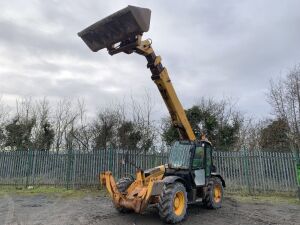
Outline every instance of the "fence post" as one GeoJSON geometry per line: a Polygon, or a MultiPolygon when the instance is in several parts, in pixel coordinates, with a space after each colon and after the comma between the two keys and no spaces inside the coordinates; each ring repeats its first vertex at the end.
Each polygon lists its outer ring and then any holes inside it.
{"type": "Polygon", "coordinates": [[[32,168],[32,174],[31,172],[32,176],[32,185],[34,185],[35,181],[35,173],[36,163],[36,159],[37,151],[33,151],[33,161],[32,165],[33,163],[32,168]]]}
{"type": "Polygon", "coordinates": [[[298,193],[298,197],[300,201],[300,163],[299,150],[297,150],[295,155],[296,155],[295,159],[296,175],[297,184],[298,188],[297,187],[298,191],[297,189],[298,193]]]}
{"type": "Polygon", "coordinates": [[[261,178],[261,183],[263,191],[264,192],[266,192],[265,181],[266,177],[265,172],[265,164],[264,160],[265,160],[263,157],[263,152],[260,151],[258,152],[259,156],[259,161],[261,173],[260,180],[261,178]]]}
{"type": "Polygon", "coordinates": [[[28,187],[30,183],[29,182],[30,175],[33,173],[31,173],[32,171],[32,161],[33,155],[31,150],[28,150],[27,155],[27,162],[26,175],[26,179],[25,186],[28,187]]]}
{"type": "Polygon", "coordinates": [[[247,183],[248,191],[250,195],[252,194],[251,191],[250,183],[250,179],[249,172],[250,174],[249,167],[249,157],[246,156],[249,156],[249,151],[244,148],[243,155],[244,155],[243,160],[244,158],[243,162],[244,160],[245,174],[247,183]]]}
{"type": "Polygon", "coordinates": [[[75,189],[76,174],[76,161],[77,157],[75,152],[74,154],[73,169],[73,189],[75,189]]]}
{"type": "Polygon", "coordinates": [[[67,166],[66,183],[67,181],[66,188],[69,189],[70,189],[71,175],[72,174],[71,171],[73,167],[72,166],[73,162],[72,164],[73,159],[72,161],[73,157],[72,150],[68,150],[67,159],[68,159],[67,166]]]}
{"type": "Polygon", "coordinates": [[[109,171],[114,172],[112,170],[113,152],[111,147],[108,148],[109,154],[109,166],[108,164],[109,171]]]}

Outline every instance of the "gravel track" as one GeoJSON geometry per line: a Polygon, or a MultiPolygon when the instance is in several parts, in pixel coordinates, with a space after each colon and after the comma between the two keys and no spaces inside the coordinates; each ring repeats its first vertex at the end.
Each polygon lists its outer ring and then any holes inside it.
{"type": "MultiPolygon", "coordinates": [[[[11,195],[0,196],[0,224],[9,225],[121,225],[146,225],[163,224],[160,220],[155,208],[151,208],[141,215],[132,213],[130,214],[119,214],[112,206],[110,199],[99,196],[89,196],[69,198],[45,195],[31,195],[33,196],[11,195]]],[[[222,209],[216,210],[209,210],[205,209],[200,205],[189,206],[187,219],[180,224],[190,225],[203,224],[207,225],[218,224],[230,225],[277,224],[287,225],[290,224],[300,225],[300,205],[284,203],[266,203],[250,202],[252,203],[238,202],[231,198],[225,198],[222,209]]]]}

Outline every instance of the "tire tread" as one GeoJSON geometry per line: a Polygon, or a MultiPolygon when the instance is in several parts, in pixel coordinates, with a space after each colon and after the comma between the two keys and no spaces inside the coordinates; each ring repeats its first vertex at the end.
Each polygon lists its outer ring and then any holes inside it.
{"type": "Polygon", "coordinates": [[[160,218],[165,222],[168,223],[176,223],[181,221],[185,218],[186,214],[187,202],[187,197],[186,193],[185,188],[182,183],[176,182],[175,183],[167,184],[164,187],[159,199],[158,209],[160,218]],[[173,212],[173,201],[174,195],[178,190],[182,190],[184,191],[185,199],[185,206],[183,215],[179,216],[176,216],[173,212]]]}

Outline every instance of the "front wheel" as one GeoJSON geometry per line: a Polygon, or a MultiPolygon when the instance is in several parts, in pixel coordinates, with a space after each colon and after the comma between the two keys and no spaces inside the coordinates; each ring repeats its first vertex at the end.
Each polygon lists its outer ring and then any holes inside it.
{"type": "MultiPolygon", "coordinates": [[[[119,179],[117,183],[116,184],[118,189],[122,194],[126,194],[127,192],[128,187],[134,182],[134,179],[131,177],[124,177],[120,179],[119,179]]],[[[118,209],[116,210],[122,213],[127,213],[131,211],[130,209],[125,208],[121,206],[116,206],[115,204],[115,208],[118,209]]]]}
{"type": "Polygon", "coordinates": [[[170,184],[166,184],[163,189],[163,191],[160,196],[158,208],[159,210],[159,214],[162,220],[167,223],[176,223],[181,221],[185,218],[187,206],[187,195],[186,190],[183,184],[178,182],[175,182],[170,184]]]}
{"type": "Polygon", "coordinates": [[[216,177],[211,177],[208,182],[208,183],[205,195],[203,199],[203,202],[204,206],[210,209],[214,209],[221,208],[222,203],[223,199],[223,188],[222,183],[220,179],[216,177]]]}

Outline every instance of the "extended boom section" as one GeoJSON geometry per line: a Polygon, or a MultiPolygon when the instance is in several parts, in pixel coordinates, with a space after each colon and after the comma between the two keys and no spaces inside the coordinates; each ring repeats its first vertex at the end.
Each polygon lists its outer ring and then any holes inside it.
{"type": "Polygon", "coordinates": [[[167,107],[172,120],[173,125],[177,129],[182,140],[188,140],[192,141],[197,140],[191,126],[187,118],[184,110],[178,98],[171,81],[168,74],[167,69],[162,65],[160,56],[157,56],[151,46],[151,42],[149,40],[141,41],[140,44],[138,38],[138,44],[135,49],[135,52],[141,55],[145,56],[148,62],[147,66],[151,71],[152,75],[151,78],[156,84],[165,103],[167,107]]]}

